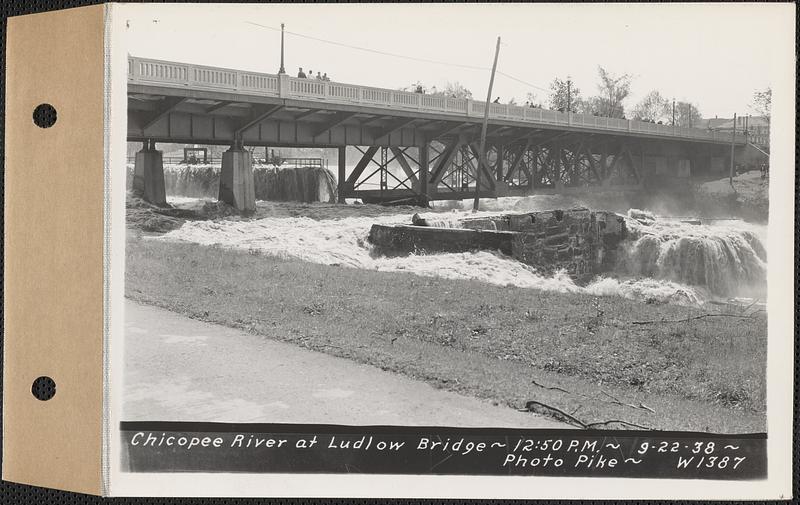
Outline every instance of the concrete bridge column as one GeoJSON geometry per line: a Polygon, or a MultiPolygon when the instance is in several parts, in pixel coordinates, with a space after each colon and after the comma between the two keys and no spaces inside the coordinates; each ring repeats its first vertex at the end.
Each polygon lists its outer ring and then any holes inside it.
{"type": "MultiPolygon", "coordinates": [[[[502,197],[507,196],[509,192],[509,188],[508,184],[505,180],[505,157],[507,146],[503,144],[497,144],[496,146],[497,158],[495,166],[495,193],[496,197],[502,197]]],[[[530,185],[532,181],[528,181],[529,185],[530,185]]],[[[525,155],[522,152],[520,156],[525,155]]]]}
{"type": "Polygon", "coordinates": [[[505,152],[506,146],[502,144],[497,144],[496,147],[497,157],[495,174],[495,178],[497,182],[502,182],[504,179],[504,164],[505,152]]]}
{"type": "Polygon", "coordinates": [[[420,194],[427,198],[429,196],[428,192],[429,172],[429,144],[426,143],[419,147],[419,152],[418,156],[419,162],[419,169],[418,173],[419,189],[420,194]]]}
{"type": "Polygon", "coordinates": [[[133,185],[133,191],[147,201],[155,205],[166,206],[166,199],[162,152],[155,149],[155,141],[149,140],[144,140],[143,147],[135,156],[135,161],[133,185]]]}
{"type": "Polygon", "coordinates": [[[337,199],[338,203],[343,204],[345,203],[346,166],[346,146],[338,147],[338,165],[337,188],[338,197],[337,199]]]}
{"type": "Polygon", "coordinates": [[[236,144],[223,154],[218,199],[231,205],[240,211],[255,211],[255,192],[252,159],[249,151],[245,150],[241,144],[236,144]]]}
{"type": "Polygon", "coordinates": [[[551,157],[553,149],[556,153],[555,159],[553,163],[553,176],[554,178],[553,183],[556,190],[560,191],[564,189],[564,183],[561,178],[561,174],[563,162],[563,154],[562,147],[560,141],[551,148],[551,157]]]}

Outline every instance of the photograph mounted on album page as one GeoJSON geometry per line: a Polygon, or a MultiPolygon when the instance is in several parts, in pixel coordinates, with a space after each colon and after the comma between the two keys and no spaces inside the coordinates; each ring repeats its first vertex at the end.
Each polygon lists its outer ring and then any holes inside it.
{"type": "Polygon", "coordinates": [[[67,321],[90,311],[71,343],[9,337],[6,352],[4,479],[107,495],[651,499],[786,499],[791,496],[793,407],[795,8],[793,4],[696,4],[273,4],[106,4],[9,20],[8,120],[27,124],[7,136],[6,273],[18,267],[6,286],[6,333],[41,327],[44,311],[67,321]],[[66,283],[39,308],[28,273],[41,260],[16,241],[36,226],[25,205],[46,217],[53,208],[25,174],[71,144],[77,158],[60,177],[88,195],[84,210],[73,196],[54,196],[62,215],[30,238],[45,247],[52,232],[70,236],[64,261],[81,264],[72,271],[56,260],[45,273],[66,283]],[[81,428],[49,420],[66,459],[80,465],[82,482],[31,477],[44,456],[22,456],[24,436],[58,409],[81,428]],[[55,28],[73,50],[41,49],[40,59],[55,59],[71,80],[37,93],[25,38],[55,28]],[[45,367],[32,353],[44,345],[53,351],[45,367]],[[27,151],[41,137],[50,157],[27,151]],[[86,287],[74,298],[66,282],[86,287]]]}

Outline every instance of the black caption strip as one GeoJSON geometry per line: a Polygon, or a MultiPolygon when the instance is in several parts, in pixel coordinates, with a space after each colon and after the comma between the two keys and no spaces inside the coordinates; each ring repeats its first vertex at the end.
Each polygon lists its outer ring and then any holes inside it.
{"type": "Polygon", "coordinates": [[[723,435],[690,432],[548,429],[460,428],[424,427],[155,422],[121,422],[123,470],[133,472],[237,472],[260,473],[335,473],[459,475],[514,475],[749,480],[766,478],[766,434],[723,435]]]}

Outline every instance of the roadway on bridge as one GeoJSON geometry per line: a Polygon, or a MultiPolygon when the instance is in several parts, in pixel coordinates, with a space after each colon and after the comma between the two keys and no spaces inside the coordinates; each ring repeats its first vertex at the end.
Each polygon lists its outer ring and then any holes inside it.
{"type": "Polygon", "coordinates": [[[536,428],[560,428],[569,427],[552,420],[455,393],[434,389],[430,385],[372,367],[226,327],[201,322],[161,309],[126,300],[125,376],[123,420],[306,423],[390,425],[466,426],[536,428]]]}

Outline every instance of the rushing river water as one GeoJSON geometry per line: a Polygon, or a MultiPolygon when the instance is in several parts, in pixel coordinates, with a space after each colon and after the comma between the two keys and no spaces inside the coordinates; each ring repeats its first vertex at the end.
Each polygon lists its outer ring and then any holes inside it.
{"type": "MultiPolygon", "coordinates": [[[[578,292],[596,295],[617,295],[633,299],[694,305],[735,296],[766,299],[766,227],[735,220],[713,220],[690,224],[679,219],[656,217],[646,212],[632,210],[626,212],[631,238],[623,243],[618,267],[612,274],[597,278],[586,286],[579,286],[565,274],[539,275],[534,268],[500,254],[484,251],[469,253],[452,253],[387,257],[374,254],[367,238],[371,224],[410,224],[412,213],[386,213],[373,217],[353,217],[353,207],[326,207],[324,217],[270,217],[248,220],[189,221],[180,228],[155,239],[187,241],[207,245],[216,245],[318,263],[382,271],[406,272],[418,275],[458,279],[471,279],[494,284],[563,292],[578,292]]],[[[555,198],[528,197],[493,200],[480,215],[545,208],[564,208],[569,202],[555,198]]],[[[430,218],[452,220],[475,215],[458,203],[451,211],[430,213],[430,218]]],[[[179,205],[191,205],[191,198],[172,201],[179,205]]]]}
{"type": "MultiPolygon", "coordinates": [[[[279,167],[271,165],[255,164],[253,168],[254,184],[256,198],[275,201],[316,202],[334,202],[336,198],[336,180],[332,173],[324,168],[312,166],[286,167],[279,167]]],[[[167,194],[183,197],[206,198],[216,198],[218,194],[221,167],[217,164],[165,164],[163,168],[165,184],[167,194]]],[[[134,172],[134,164],[127,164],[127,186],[131,188],[134,172]]]]}

